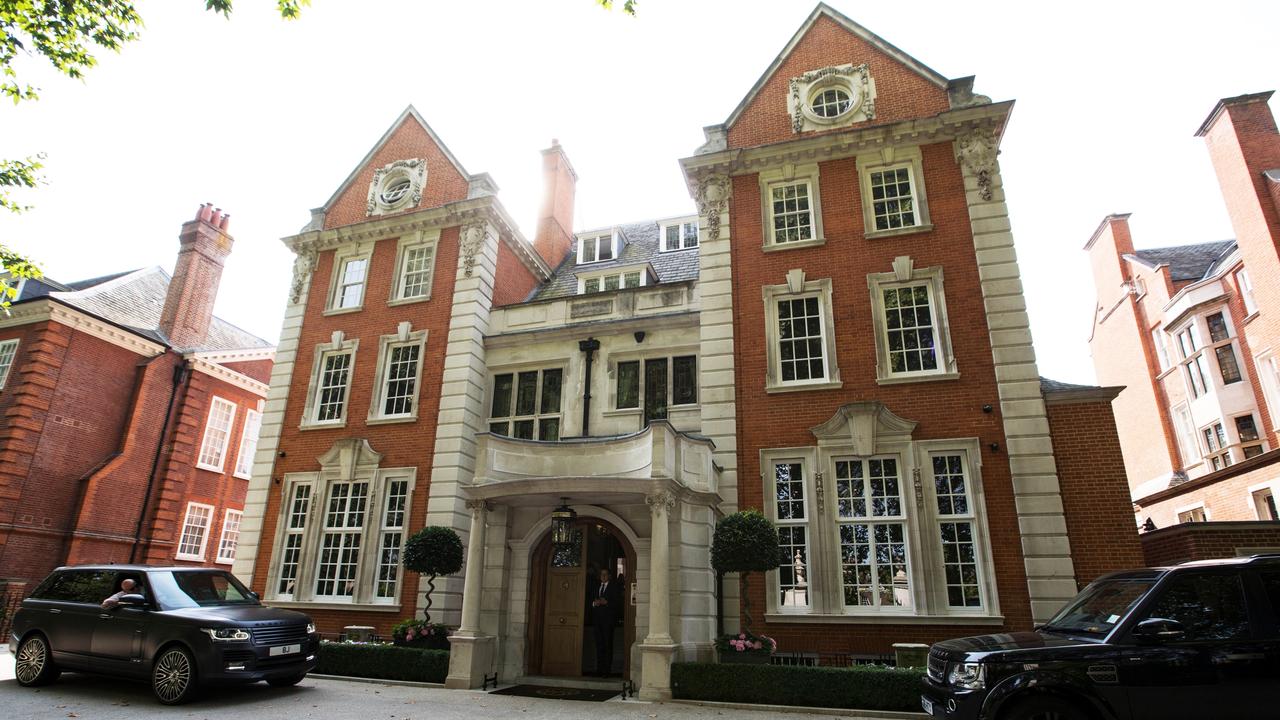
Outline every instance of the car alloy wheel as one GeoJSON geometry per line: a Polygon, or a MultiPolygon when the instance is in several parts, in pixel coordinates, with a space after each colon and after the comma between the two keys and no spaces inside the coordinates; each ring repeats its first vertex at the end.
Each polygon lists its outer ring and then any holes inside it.
{"type": "Polygon", "coordinates": [[[167,704],[176,704],[182,702],[189,696],[194,677],[192,661],[188,653],[180,648],[170,648],[164,652],[156,662],[152,676],[153,691],[161,702],[167,704]]]}
{"type": "Polygon", "coordinates": [[[16,659],[15,674],[20,684],[29,685],[37,682],[45,672],[49,659],[48,646],[41,636],[36,635],[25,640],[18,650],[16,659]]]}

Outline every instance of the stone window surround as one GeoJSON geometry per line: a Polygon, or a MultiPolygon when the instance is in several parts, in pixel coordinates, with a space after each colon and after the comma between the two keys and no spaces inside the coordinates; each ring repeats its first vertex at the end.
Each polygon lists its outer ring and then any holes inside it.
{"type": "Polygon", "coordinates": [[[830,277],[807,281],[803,269],[791,269],[787,274],[785,284],[761,286],[765,312],[766,366],[765,391],[770,393],[833,389],[842,387],[836,352],[834,317],[832,302],[833,283],[830,277]],[[781,381],[777,302],[786,299],[801,299],[807,297],[818,297],[822,319],[824,360],[826,364],[826,378],[820,381],[781,381]]]}
{"type": "Polygon", "coordinates": [[[616,265],[608,268],[588,271],[576,274],[577,284],[577,295],[595,294],[616,291],[603,289],[604,278],[615,275],[619,276],[619,290],[630,289],[624,287],[625,275],[637,271],[640,275],[640,287],[646,287],[654,284],[649,263],[643,262],[627,265],[616,265]],[[585,281],[598,277],[600,281],[600,290],[590,293],[585,292],[585,281]]]}
{"type": "Polygon", "coordinates": [[[17,350],[20,342],[18,338],[14,338],[0,342],[0,357],[7,356],[8,360],[7,364],[0,365],[0,390],[4,389],[13,366],[17,360],[17,350]]]}
{"type": "Polygon", "coordinates": [[[1262,516],[1261,510],[1258,505],[1258,500],[1257,495],[1265,491],[1269,491],[1273,499],[1280,500],[1280,479],[1254,485],[1247,487],[1245,495],[1245,500],[1248,511],[1261,521],[1270,521],[1271,519],[1262,516]]]}
{"type": "Polygon", "coordinates": [[[1280,356],[1276,355],[1274,349],[1269,348],[1263,351],[1254,353],[1254,363],[1263,392],[1263,400],[1267,405],[1272,417],[1280,417],[1280,356]]]}
{"type": "MultiPolygon", "coordinates": [[[[698,345],[691,344],[646,350],[628,350],[610,353],[606,363],[606,374],[608,386],[607,404],[601,413],[607,417],[641,416],[644,409],[644,361],[650,359],[666,359],[668,363],[668,391],[673,381],[673,358],[691,356],[695,357],[696,379],[702,371],[698,345]],[[633,408],[617,408],[617,375],[619,363],[640,361],[640,383],[638,398],[638,406],[633,408]]],[[[668,413],[696,411],[700,408],[701,398],[701,386],[697,387],[699,402],[690,404],[674,405],[668,402],[668,413]]]]}
{"type": "Polygon", "coordinates": [[[1183,514],[1198,510],[1202,511],[1203,517],[1205,522],[1211,521],[1212,517],[1209,509],[1203,501],[1198,501],[1184,505],[1175,507],[1174,514],[1180,525],[1184,522],[1181,518],[1183,514]]]}
{"type": "Polygon", "coordinates": [[[1229,384],[1247,383],[1250,379],[1246,364],[1241,361],[1241,353],[1237,342],[1239,337],[1227,305],[1218,305],[1200,310],[1169,330],[1168,334],[1173,337],[1179,358],[1175,366],[1189,368],[1182,373],[1189,397],[1196,398],[1215,392],[1226,386],[1216,352],[1218,348],[1230,345],[1241,379],[1229,384]],[[1198,395],[1193,392],[1190,367],[1197,356],[1204,358],[1205,363],[1204,392],[1198,395]],[[1225,340],[1213,341],[1208,329],[1207,317],[1221,313],[1228,335],[1225,340]],[[1189,331],[1200,344],[1192,353],[1185,355],[1177,336],[1189,331]]]}
{"type": "MultiPolygon", "coordinates": [[[[423,367],[425,363],[428,329],[413,332],[410,321],[402,321],[394,334],[380,336],[379,340],[378,357],[374,375],[375,385],[368,414],[366,420],[366,424],[385,424],[417,421],[421,395],[423,391],[422,380],[423,367]],[[388,416],[383,414],[387,367],[393,347],[403,346],[417,344],[420,348],[416,370],[412,411],[408,414],[388,416]]],[[[351,384],[351,374],[348,378],[348,389],[351,384]]],[[[354,356],[351,366],[354,370],[354,356]]]]}
{"type": "Polygon", "coordinates": [[[1259,309],[1256,302],[1253,289],[1253,284],[1246,267],[1241,266],[1234,274],[1235,283],[1246,312],[1246,321],[1257,315],[1259,309]]]}
{"type": "Polygon", "coordinates": [[[373,274],[372,258],[374,246],[373,241],[348,245],[335,249],[330,282],[325,309],[321,314],[326,316],[358,312],[362,310],[367,299],[369,281],[373,274]],[[361,291],[361,299],[358,304],[350,307],[338,307],[341,281],[346,265],[349,261],[362,259],[366,261],[365,277],[361,291]]]}
{"type": "Polygon", "coordinates": [[[198,562],[204,562],[205,558],[215,510],[214,506],[208,504],[191,501],[187,503],[179,533],[178,541],[174,559],[198,562]],[[182,553],[183,542],[192,514],[192,508],[201,508],[207,510],[206,522],[203,527],[198,554],[182,553]]]}
{"type": "Polygon", "coordinates": [[[1194,424],[1194,419],[1191,414],[1189,401],[1185,401],[1171,408],[1171,417],[1177,437],[1180,454],[1186,455],[1181,460],[1181,469],[1184,470],[1201,464],[1203,460],[1199,442],[1196,436],[1197,430],[1194,424]]]}
{"type": "Polygon", "coordinates": [[[812,70],[790,79],[787,103],[794,133],[826,130],[848,126],[874,119],[876,91],[874,80],[870,76],[868,64],[859,65],[845,64],[812,70]],[[815,95],[825,90],[836,88],[844,90],[853,101],[849,109],[839,115],[831,117],[820,116],[812,111],[812,100],[815,95]]]}
{"type": "MultiPolygon", "coordinates": [[[[996,587],[981,469],[982,448],[979,438],[953,439],[877,442],[872,455],[857,455],[852,446],[820,443],[814,446],[761,449],[760,456],[762,479],[766,484],[772,481],[771,469],[775,462],[800,462],[804,468],[810,553],[807,571],[810,605],[791,611],[779,606],[777,573],[766,573],[766,620],[773,622],[886,622],[960,624],[1003,624],[996,587]],[[904,509],[913,606],[905,608],[846,607],[843,603],[837,513],[834,488],[834,460],[887,456],[897,456],[902,501],[904,509]],[[963,455],[972,513],[955,518],[972,523],[982,605],[972,608],[949,607],[946,597],[946,583],[940,540],[933,536],[939,522],[953,517],[937,515],[929,459],[938,453],[963,455]],[[913,480],[918,470],[922,487],[919,496],[913,480]],[[824,492],[816,493],[819,470],[824,492]]],[[[776,504],[767,486],[764,495],[765,515],[776,522],[776,504]]]]}
{"type": "Polygon", "coordinates": [[[761,197],[763,252],[773,252],[824,245],[826,241],[823,228],[819,181],[820,171],[818,163],[795,165],[789,163],[778,169],[763,171],[757,175],[761,197]],[[771,190],[773,186],[792,184],[802,182],[808,183],[812,232],[812,239],[778,243],[774,242],[774,234],[771,190]]]}
{"type": "Polygon", "coordinates": [[[916,268],[910,256],[900,256],[894,259],[892,272],[868,274],[867,280],[870,293],[877,359],[876,370],[876,381],[880,385],[957,379],[960,375],[951,340],[944,287],[944,275],[942,266],[916,268]],[[886,315],[882,290],[897,286],[922,284],[928,284],[932,314],[938,369],[931,371],[893,373],[890,369],[886,315]]]}
{"type": "Polygon", "coordinates": [[[238,543],[239,529],[240,525],[243,519],[243,511],[227,508],[224,512],[224,519],[219,537],[218,548],[216,555],[215,562],[219,564],[233,564],[236,547],[232,545],[232,551],[230,556],[225,555],[223,551],[232,515],[236,516],[236,528],[235,533],[238,543]]]}
{"type": "Polygon", "coordinates": [[[371,217],[403,211],[420,205],[427,178],[426,160],[419,158],[395,160],[375,170],[370,183],[367,201],[366,214],[371,217]],[[384,188],[400,180],[409,180],[409,188],[399,199],[391,203],[384,202],[381,196],[384,188]]]}
{"type": "Polygon", "coordinates": [[[555,413],[545,413],[548,418],[558,413],[560,420],[559,432],[562,437],[565,433],[565,422],[569,415],[565,407],[570,367],[569,359],[546,359],[548,360],[488,367],[487,390],[484,407],[484,427],[487,431],[491,423],[500,422],[513,422],[518,419],[525,420],[533,420],[536,434],[539,420],[544,417],[540,409],[542,373],[548,370],[561,370],[560,409],[555,413]],[[538,381],[535,399],[535,413],[531,415],[517,415],[515,408],[518,391],[518,375],[522,373],[534,372],[538,373],[538,381]],[[496,391],[496,377],[508,374],[512,375],[511,412],[509,416],[496,418],[492,417],[493,404],[496,391]]]}
{"type": "Polygon", "coordinates": [[[1270,444],[1266,437],[1261,424],[1259,413],[1254,410],[1233,413],[1223,419],[1223,425],[1228,437],[1231,441],[1227,447],[1231,451],[1233,464],[1247,459],[1244,455],[1244,446],[1260,445],[1264,452],[1268,451],[1270,444]],[[1241,417],[1251,417],[1258,436],[1257,440],[1243,440],[1240,436],[1236,420],[1241,417]]]}
{"type": "Polygon", "coordinates": [[[431,299],[435,274],[435,268],[439,247],[440,229],[420,231],[402,236],[397,240],[397,251],[393,286],[387,303],[389,307],[427,301],[431,299]],[[431,257],[425,294],[418,296],[402,297],[405,278],[405,263],[408,250],[430,246],[431,257]]]}
{"type": "Polygon", "coordinates": [[[315,345],[307,393],[301,421],[299,425],[299,430],[342,428],[346,426],[349,415],[350,403],[350,393],[356,368],[359,343],[359,338],[346,339],[342,331],[335,331],[329,343],[315,345]],[[348,369],[347,381],[341,420],[321,422],[315,420],[318,407],[318,397],[320,378],[326,357],[330,355],[349,351],[351,359],[348,369]]]}
{"type": "Polygon", "coordinates": [[[925,232],[933,229],[930,215],[922,165],[922,153],[919,146],[903,147],[887,146],[876,152],[858,155],[856,159],[864,225],[864,236],[869,239],[881,238],[925,232]],[[907,166],[909,172],[913,198],[915,205],[916,224],[908,227],[879,230],[875,229],[874,206],[870,177],[872,172],[894,169],[907,166]]]}
{"type": "Polygon", "coordinates": [[[197,456],[196,468],[218,473],[223,473],[227,458],[230,452],[230,442],[239,408],[237,404],[220,396],[214,395],[211,399],[206,419],[200,450],[197,456]],[[231,406],[227,425],[219,454],[219,461],[216,465],[203,462],[203,458],[211,440],[210,435],[212,429],[213,414],[219,406],[231,406]]]}
{"type": "MultiPolygon", "coordinates": [[[[304,529],[294,595],[282,597],[277,591],[285,532],[276,533],[268,573],[268,595],[274,605],[285,607],[328,608],[398,612],[402,606],[399,597],[406,579],[402,566],[395,598],[375,599],[376,577],[382,525],[385,516],[388,481],[405,479],[408,483],[404,512],[406,519],[410,517],[416,480],[417,467],[381,468],[375,464],[357,463],[347,468],[340,468],[332,451],[320,459],[334,460],[329,466],[322,463],[320,471],[285,473],[280,493],[281,502],[277,512],[277,527],[285,527],[296,485],[307,484],[312,488],[304,529]],[[317,569],[321,550],[321,537],[329,499],[329,487],[333,482],[369,482],[356,585],[356,595],[348,601],[329,597],[314,601],[317,569]]],[[[382,456],[376,453],[376,464],[382,456]]]]}

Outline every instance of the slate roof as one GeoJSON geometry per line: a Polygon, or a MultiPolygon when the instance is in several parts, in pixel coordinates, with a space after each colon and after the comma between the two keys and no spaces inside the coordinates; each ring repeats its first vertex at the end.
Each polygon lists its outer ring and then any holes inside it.
{"type": "MultiPolygon", "coordinates": [[[[98,317],[131,330],[162,344],[172,346],[171,342],[158,328],[170,280],[169,274],[157,266],[65,284],[77,290],[48,292],[49,296],[98,317]]],[[[206,341],[199,348],[181,348],[185,351],[214,351],[271,348],[271,343],[215,316],[212,319],[206,341]]]]}
{"type": "Polygon", "coordinates": [[[554,299],[575,296],[578,290],[577,274],[579,270],[592,274],[612,268],[649,263],[658,277],[657,284],[679,283],[699,279],[699,254],[697,249],[661,252],[659,243],[660,221],[655,220],[618,226],[624,238],[625,245],[617,258],[609,261],[580,266],[576,264],[577,254],[577,242],[575,241],[569,254],[553,272],[551,279],[531,295],[529,301],[554,299]]]}
{"type": "Polygon", "coordinates": [[[1042,393],[1046,393],[1077,390],[1088,390],[1099,389],[1099,386],[1074,384],[1054,380],[1041,376],[1039,379],[1042,393]]]}
{"type": "Polygon", "coordinates": [[[1199,280],[1209,277],[1216,273],[1219,261],[1226,257],[1237,246],[1234,240],[1219,241],[1172,247],[1136,250],[1134,254],[1140,260],[1151,265],[1169,265],[1170,278],[1174,281],[1199,280]]]}

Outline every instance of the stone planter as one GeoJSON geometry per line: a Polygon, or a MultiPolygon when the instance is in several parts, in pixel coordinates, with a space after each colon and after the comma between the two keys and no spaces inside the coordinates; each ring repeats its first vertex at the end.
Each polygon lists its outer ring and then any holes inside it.
{"type": "Polygon", "coordinates": [[[769,664],[771,655],[767,653],[755,651],[746,651],[742,652],[717,650],[718,662],[725,664],[750,664],[765,665],[769,664]]]}

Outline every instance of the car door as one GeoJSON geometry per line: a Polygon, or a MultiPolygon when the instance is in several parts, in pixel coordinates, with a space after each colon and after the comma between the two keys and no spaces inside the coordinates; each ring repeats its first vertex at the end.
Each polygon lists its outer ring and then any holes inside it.
{"type": "Polygon", "coordinates": [[[1129,635],[1119,670],[1121,683],[1129,697],[1134,719],[1202,720],[1210,707],[1214,720],[1243,720],[1257,717],[1257,707],[1249,701],[1247,676],[1256,670],[1256,642],[1250,621],[1244,578],[1236,568],[1175,573],[1157,588],[1153,598],[1139,610],[1133,625],[1146,619],[1161,618],[1179,622],[1186,632],[1178,639],[1160,642],[1141,642],[1129,635]]]}
{"type": "Polygon", "coordinates": [[[56,656],[60,661],[81,664],[87,662],[90,656],[93,632],[100,609],[100,603],[109,593],[103,593],[110,586],[110,578],[101,571],[72,569],[62,572],[47,593],[47,618],[43,629],[56,656]]]}
{"type": "MultiPolygon", "coordinates": [[[[102,666],[127,672],[140,662],[145,619],[148,611],[146,607],[118,605],[109,609],[99,609],[93,628],[91,653],[102,666]]],[[[115,573],[110,588],[111,593],[118,591],[124,578],[133,579],[137,585],[136,592],[146,597],[151,597],[142,574],[134,572],[115,573]]]]}
{"type": "Polygon", "coordinates": [[[1280,687],[1280,566],[1260,566],[1257,575],[1261,592],[1257,606],[1258,616],[1258,624],[1261,628],[1260,652],[1264,655],[1256,685],[1259,692],[1273,696],[1275,687],[1280,687]]]}

